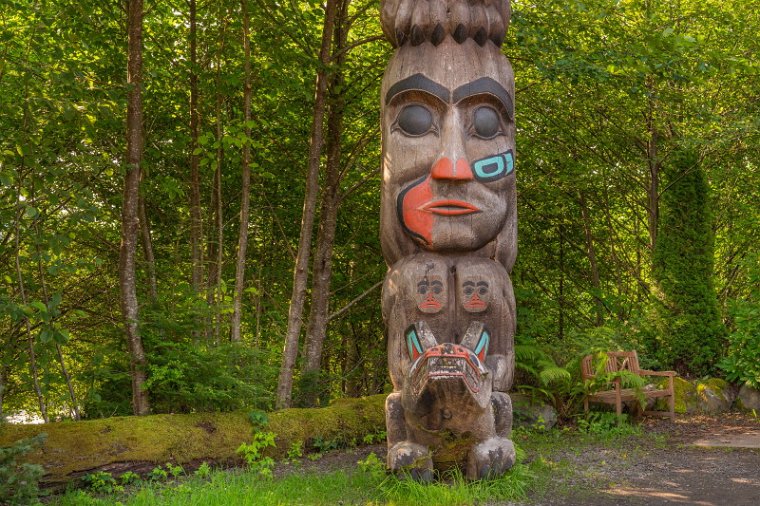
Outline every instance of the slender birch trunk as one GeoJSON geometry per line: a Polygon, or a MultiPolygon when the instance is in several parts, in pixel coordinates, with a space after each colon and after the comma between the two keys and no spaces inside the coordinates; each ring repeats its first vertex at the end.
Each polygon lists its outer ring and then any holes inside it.
{"type": "MultiPolygon", "coordinates": [[[[320,370],[322,352],[329,320],[329,304],[332,258],[340,196],[341,164],[341,136],[343,128],[344,99],[342,95],[332,97],[328,113],[327,126],[327,153],[325,187],[323,191],[319,228],[313,266],[312,298],[306,336],[305,360],[303,369],[305,377],[315,379],[320,370]]],[[[343,27],[349,0],[343,0],[340,4],[335,24],[333,54],[337,56],[332,61],[335,68],[328,89],[340,89],[344,81],[342,66],[345,60],[346,54],[343,50],[346,44],[347,31],[343,27]]],[[[305,405],[314,405],[316,390],[310,387],[305,405]]]]}
{"type": "Polygon", "coordinates": [[[288,323],[281,367],[278,382],[276,404],[278,408],[290,407],[291,401],[294,369],[298,351],[298,343],[302,325],[302,318],[305,303],[311,242],[319,185],[318,181],[320,160],[323,143],[323,126],[328,75],[327,71],[330,60],[332,38],[337,9],[338,0],[327,0],[315,87],[315,98],[308,163],[306,187],[297,256],[293,277],[293,284],[288,317],[288,323]]]}
{"type": "Polygon", "coordinates": [[[251,174],[250,165],[251,151],[250,147],[251,131],[250,123],[251,119],[251,77],[249,27],[249,21],[247,0],[242,0],[244,63],[244,85],[243,108],[245,141],[242,151],[242,188],[239,237],[238,241],[236,267],[235,284],[233,299],[233,312],[231,322],[231,341],[235,342],[241,339],[242,298],[245,280],[245,267],[248,242],[249,209],[250,201],[250,184],[251,174]]]}
{"type": "Polygon", "coordinates": [[[201,206],[200,171],[200,155],[197,150],[199,146],[199,105],[197,45],[197,0],[189,0],[189,9],[190,25],[189,29],[190,55],[190,170],[190,205],[191,225],[190,229],[191,235],[191,256],[192,268],[191,281],[193,290],[197,295],[202,291],[203,275],[203,226],[201,206]]]}
{"type": "Polygon", "coordinates": [[[141,99],[142,79],[142,42],[143,4],[142,0],[129,0],[127,21],[128,33],[128,58],[127,141],[126,173],[123,195],[120,256],[119,269],[121,304],[131,361],[133,408],[135,415],[144,415],[150,413],[150,406],[148,393],[144,386],[147,379],[147,361],[139,329],[139,311],[136,288],[136,249],[139,229],[138,206],[143,144],[142,105],[141,99]]]}

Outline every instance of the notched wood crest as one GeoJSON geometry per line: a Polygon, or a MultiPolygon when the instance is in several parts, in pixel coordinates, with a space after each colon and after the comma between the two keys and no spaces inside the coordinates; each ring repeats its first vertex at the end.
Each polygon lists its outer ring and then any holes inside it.
{"type": "Polygon", "coordinates": [[[381,22],[384,33],[394,47],[399,47],[407,43],[416,46],[428,41],[437,47],[448,35],[459,43],[471,38],[481,46],[490,41],[500,47],[509,24],[511,11],[509,0],[383,0],[381,7],[381,22]]]}

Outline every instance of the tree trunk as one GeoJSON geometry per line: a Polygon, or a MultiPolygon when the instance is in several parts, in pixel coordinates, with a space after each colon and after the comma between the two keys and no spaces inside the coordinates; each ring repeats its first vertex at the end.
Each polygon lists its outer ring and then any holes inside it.
{"type": "Polygon", "coordinates": [[[281,368],[278,381],[276,404],[278,408],[290,407],[291,403],[293,373],[298,351],[298,342],[301,330],[308,275],[308,267],[315,211],[319,185],[318,178],[321,152],[323,144],[323,125],[327,84],[327,69],[330,62],[330,50],[338,0],[327,0],[317,75],[315,86],[315,98],[308,163],[306,187],[296,263],[294,270],[292,291],[288,317],[288,324],[281,368]]]}
{"type": "Polygon", "coordinates": [[[199,166],[200,158],[198,139],[199,135],[199,99],[197,65],[197,0],[189,0],[190,18],[190,31],[189,35],[190,43],[190,159],[191,179],[190,183],[191,253],[192,271],[191,280],[193,291],[197,294],[201,292],[203,279],[203,227],[201,205],[200,174],[199,166]]]}
{"type": "Polygon", "coordinates": [[[590,272],[592,285],[595,291],[594,297],[596,306],[596,314],[595,325],[602,326],[604,319],[604,305],[601,296],[601,284],[591,226],[590,214],[586,200],[583,192],[579,192],[579,201],[585,237],[587,257],[588,257],[590,266],[590,272]]]}
{"type": "Polygon", "coordinates": [[[565,267],[564,262],[564,228],[561,223],[558,227],[559,251],[559,264],[558,299],[558,308],[559,312],[558,319],[558,337],[561,342],[564,337],[564,321],[565,317],[564,310],[565,306],[564,295],[565,267]]]}
{"type": "MultiPolygon", "coordinates": [[[[337,213],[340,198],[341,138],[343,127],[344,100],[342,89],[344,79],[342,68],[346,55],[343,49],[346,44],[346,31],[343,27],[349,0],[342,0],[339,7],[340,12],[336,15],[333,52],[336,56],[333,60],[334,71],[328,87],[332,96],[332,90],[341,90],[331,97],[327,123],[327,153],[325,187],[323,191],[318,236],[312,271],[312,296],[306,336],[305,360],[303,370],[305,378],[315,380],[320,370],[321,357],[328,324],[331,271],[331,260],[337,222],[337,213]]],[[[317,388],[306,388],[305,406],[315,406],[317,388]]]]}
{"type": "MultiPolygon", "coordinates": [[[[39,372],[37,366],[36,353],[34,345],[35,341],[28,318],[24,316],[24,322],[27,332],[27,339],[29,351],[30,367],[30,373],[33,382],[33,386],[38,402],[41,415],[45,423],[49,422],[47,407],[41,388],[39,380],[39,372]]],[[[20,223],[17,219],[15,234],[15,247],[16,251],[15,258],[15,264],[19,287],[19,292],[22,304],[26,307],[27,301],[20,260],[20,223]]],[[[21,185],[19,182],[19,198],[21,195],[21,185]]]]}
{"type": "MultiPolygon", "coordinates": [[[[55,340],[55,347],[61,371],[65,381],[71,402],[70,410],[73,419],[77,421],[81,418],[77,400],[69,372],[66,366],[61,345],[55,340]]],[[[42,258],[43,258],[41,244],[39,227],[36,219],[34,225],[35,233],[39,239],[36,242],[38,272],[40,279],[44,301],[47,306],[50,300],[42,258]]]]}
{"type": "Polygon", "coordinates": [[[150,228],[145,207],[145,202],[143,196],[138,196],[138,216],[140,228],[144,258],[146,265],[149,283],[149,292],[152,305],[158,303],[156,268],[150,228]]]}
{"type": "Polygon", "coordinates": [[[142,40],[143,0],[128,0],[128,84],[127,117],[127,164],[123,195],[120,257],[119,269],[121,304],[131,361],[133,408],[135,416],[149,414],[150,408],[148,393],[144,386],[147,376],[146,368],[147,362],[138,325],[139,319],[139,312],[136,288],[136,264],[135,259],[139,224],[138,213],[139,189],[143,144],[141,89],[142,85],[142,40]]]}
{"type": "MultiPolygon", "coordinates": [[[[647,142],[648,184],[647,200],[648,220],[648,229],[650,241],[650,251],[654,251],[656,243],[659,212],[659,175],[660,163],[658,159],[658,133],[655,126],[654,109],[654,99],[648,99],[647,123],[648,138],[647,142]]],[[[647,83],[650,93],[654,93],[654,89],[653,79],[649,78],[647,83]]]]}
{"type": "Polygon", "coordinates": [[[211,206],[214,213],[214,226],[216,238],[209,237],[208,255],[211,260],[209,267],[207,289],[207,302],[210,308],[215,306],[214,311],[207,324],[207,340],[218,343],[220,338],[221,316],[221,287],[223,260],[223,241],[224,237],[223,224],[222,193],[222,169],[224,161],[224,155],[222,117],[223,98],[221,93],[221,75],[222,57],[224,49],[224,33],[226,26],[226,19],[220,20],[219,49],[216,65],[216,88],[217,92],[215,101],[216,133],[217,150],[211,206]]]}
{"type": "Polygon", "coordinates": [[[233,311],[231,323],[231,342],[241,341],[242,298],[245,280],[245,269],[248,240],[249,209],[250,199],[250,180],[251,176],[250,163],[251,151],[250,147],[251,129],[250,125],[251,117],[251,77],[249,27],[249,21],[247,0],[242,0],[244,63],[244,86],[243,109],[245,142],[242,151],[242,189],[240,219],[240,226],[237,253],[235,283],[233,302],[233,311]]]}

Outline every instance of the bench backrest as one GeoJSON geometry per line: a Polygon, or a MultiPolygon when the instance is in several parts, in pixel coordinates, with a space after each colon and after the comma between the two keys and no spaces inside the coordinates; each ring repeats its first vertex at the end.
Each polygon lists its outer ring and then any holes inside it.
{"type": "MultiPolygon", "coordinates": [[[[640,368],[636,351],[623,351],[621,352],[607,352],[607,361],[605,365],[605,372],[610,373],[626,370],[634,374],[639,374],[640,368]]],[[[587,355],[582,359],[581,368],[582,378],[585,380],[592,379],[595,375],[594,359],[595,355],[587,355]]]]}

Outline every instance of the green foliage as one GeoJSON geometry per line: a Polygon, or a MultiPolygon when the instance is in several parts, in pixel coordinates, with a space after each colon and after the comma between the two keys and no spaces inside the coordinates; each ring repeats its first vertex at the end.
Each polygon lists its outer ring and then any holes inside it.
{"type": "Polygon", "coordinates": [[[286,459],[292,463],[297,462],[303,455],[303,441],[295,441],[291,443],[291,444],[286,454],[286,459]]]}
{"type": "Polygon", "coordinates": [[[623,436],[637,435],[642,432],[639,428],[630,424],[627,415],[623,413],[619,418],[615,413],[592,411],[587,414],[578,418],[577,423],[580,432],[608,439],[623,436]]]}
{"type": "Polygon", "coordinates": [[[148,474],[148,478],[150,481],[159,482],[168,480],[169,475],[168,471],[164,469],[160,466],[157,466],[151,470],[148,474]]]}
{"type": "Polygon", "coordinates": [[[266,412],[261,410],[253,410],[248,413],[248,419],[252,426],[254,431],[260,430],[266,427],[269,423],[268,416],[266,412]]]}
{"type": "Polygon", "coordinates": [[[211,466],[205,461],[194,471],[193,475],[199,478],[204,479],[208,478],[212,473],[211,466]]]}
{"type": "Polygon", "coordinates": [[[177,465],[167,462],[165,465],[167,472],[175,479],[186,473],[181,465],[177,465]]]}
{"type": "Polygon", "coordinates": [[[736,301],[730,306],[730,311],[734,325],[734,329],[728,336],[728,347],[725,358],[719,363],[719,367],[724,371],[728,380],[738,384],[746,384],[756,389],[760,389],[760,308],[756,301],[736,301]]]}
{"type": "Polygon", "coordinates": [[[661,303],[658,307],[660,334],[648,350],[657,355],[662,363],[684,375],[704,376],[714,371],[724,345],[725,329],[721,321],[713,282],[714,236],[712,229],[712,216],[709,206],[709,189],[703,169],[694,148],[682,148],[672,154],[666,173],[668,186],[662,197],[659,233],[653,256],[654,274],[661,292],[661,303]]]}
{"type": "MultiPolygon", "coordinates": [[[[149,483],[137,489],[132,496],[118,496],[119,503],[129,506],[201,504],[211,506],[220,506],[232,504],[253,504],[264,506],[300,505],[309,506],[331,506],[337,504],[369,504],[379,506],[417,506],[423,498],[429,504],[444,506],[469,506],[524,499],[528,488],[536,481],[532,469],[520,463],[500,479],[467,482],[459,472],[446,473],[445,478],[449,481],[426,485],[386,475],[381,462],[369,456],[366,473],[360,470],[347,472],[343,470],[325,473],[292,474],[272,480],[262,480],[257,472],[212,472],[209,478],[192,478],[180,484],[149,483]]],[[[115,498],[95,498],[80,491],[72,491],[54,500],[54,506],[103,506],[114,503],[115,498]]]]}
{"type": "Polygon", "coordinates": [[[84,484],[95,493],[101,493],[108,494],[116,492],[120,492],[124,490],[123,486],[118,485],[117,481],[110,472],[99,471],[87,474],[83,479],[84,484]]]}
{"type": "Polygon", "coordinates": [[[259,408],[270,407],[271,399],[267,385],[271,384],[276,371],[275,367],[270,367],[265,354],[244,344],[232,343],[215,346],[190,346],[184,341],[175,342],[165,338],[160,341],[148,341],[148,348],[151,358],[147,387],[150,392],[154,408],[159,411],[178,412],[205,411],[229,411],[254,407],[259,408]]]}
{"type": "Polygon", "coordinates": [[[364,459],[357,461],[357,465],[361,472],[370,474],[375,479],[383,478],[386,474],[387,470],[385,462],[381,461],[373,451],[364,459]]]}
{"type": "Polygon", "coordinates": [[[131,471],[127,471],[119,476],[119,480],[122,485],[128,485],[136,483],[140,481],[140,476],[136,473],[131,471]]]}
{"type": "Polygon", "coordinates": [[[324,438],[321,436],[317,436],[311,440],[311,446],[319,453],[324,453],[328,451],[335,450],[341,447],[341,443],[338,439],[328,438],[324,438]]]}
{"type": "Polygon", "coordinates": [[[265,449],[275,446],[275,434],[271,432],[254,432],[251,443],[244,443],[239,446],[236,452],[240,455],[247,464],[248,468],[259,473],[262,477],[271,478],[273,469],[275,462],[271,457],[265,455],[265,449]]]}
{"type": "Polygon", "coordinates": [[[407,477],[398,477],[394,475],[389,475],[380,483],[379,488],[383,498],[391,504],[405,505],[426,504],[447,505],[478,504],[495,501],[513,501],[522,499],[526,497],[529,484],[533,478],[533,474],[525,465],[517,463],[505,476],[491,480],[468,481],[457,468],[442,474],[435,482],[428,484],[423,484],[407,477]]]}
{"type": "Polygon", "coordinates": [[[15,505],[21,505],[36,504],[39,493],[38,483],[44,472],[43,468],[39,465],[19,462],[22,458],[36,447],[42,445],[47,437],[44,433],[31,438],[20,440],[9,446],[0,448],[0,504],[15,505]]]}
{"type": "Polygon", "coordinates": [[[386,431],[378,431],[378,432],[365,435],[362,439],[362,442],[366,445],[381,443],[385,442],[387,438],[387,434],[386,431]]]}

